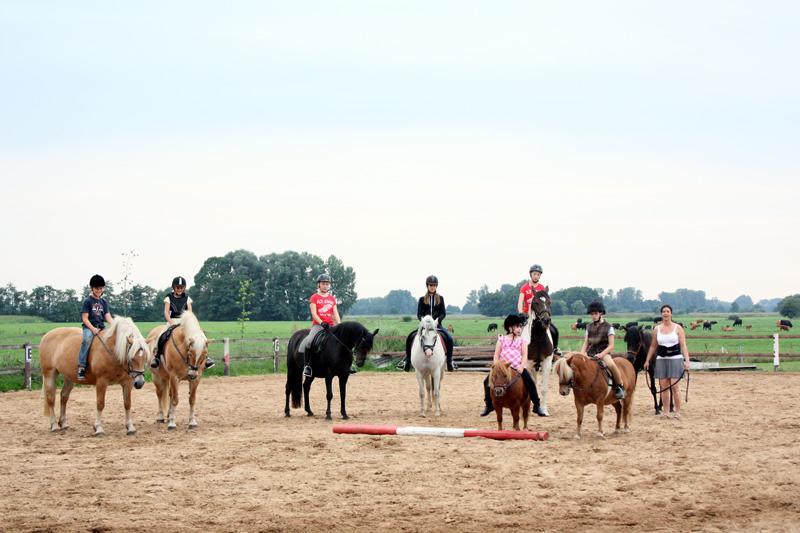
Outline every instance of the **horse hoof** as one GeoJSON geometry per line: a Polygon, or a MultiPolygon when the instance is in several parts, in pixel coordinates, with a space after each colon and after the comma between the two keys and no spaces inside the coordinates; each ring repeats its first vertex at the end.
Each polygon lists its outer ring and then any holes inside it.
{"type": "Polygon", "coordinates": [[[326,415],[325,418],[325,420],[332,420],[332,416],[330,415],[326,415]]]}
{"type": "Polygon", "coordinates": [[[104,436],[104,431],[100,430],[99,430],[94,433],[94,436],[99,437],[104,436]]]}
{"type": "Polygon", "coordinates": [[[419,415],[422,418],[426,418],[426,416],[424,412],[420,412],[419,415]]]}
{"type": "Polygon", "coordinates": [[[597,438],[605,439],[605,437],[604,433],[600,432],[597,432],[596,435],[597,438]]]}
{"type": "Polygon", "coordinates": [[[163,418],[157,418],[156,421],[158,423],[164,423],[167,421],[163,418]]]}
{"type": "Polygon", "coordinates": [[[176,424],[172,423],[170,423],[169,425],[168,423],[167,429],[171,431],[171,430],[175,430],[177,428],[176,424]]]}
{"type": "Polygon", "coordinates": [[[344,420],[348,420],[350,417],[346,414],[342,414],[342,419],[344,420]]]}
{"type": "Polygon", "coordinates": [[[50,431],[52,432],[56,432],[60,431],[60,428],[58,426],[54,425],[52,425],[50,431]]]}
{"type": "Polygon", "coordinates": [[[314,415],[314,413],[309,411],[307,413],[307,417],[313,417],[314,415]]]}
{"type": "Polygon", "coordinates": [[[285,415],[283,415],[287,418],[291,417],[290,413],[289,412],[285,412],[285,415]]]}
{"type": "Polygon", "coordinates": [[[131,436],[136,434],[136,430],[134,429],[132,430],[128,430],[127,433],[128,436],[131,436]]]}
{"type": "Polygon", "coordinates": [[[191,423],[188,425],[188,429],[192,430],[197,428],[198,427],[198,423],[194,422],[196,423],[191,423]]]}
{"type": "Polygon", "coordinates": [[[441,412],[437,412],[433,415],[436,417],[440,417],[441,416],[441,412]]]}
{"type": "Polygon", "coordinates": [[[581,435],[579,434],[575,434],[573,438],[576,440],[580,440],[581,439],[581,435]]]}

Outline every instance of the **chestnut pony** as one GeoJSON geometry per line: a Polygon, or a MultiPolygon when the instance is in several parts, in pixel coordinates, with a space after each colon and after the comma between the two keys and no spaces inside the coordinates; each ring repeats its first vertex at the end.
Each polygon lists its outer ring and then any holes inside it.
{"type": "Polygon", "coordinates": [[[604,437],[602,426],[604,405],[612,404],[616,412],[616,433],[620,432],[621,420],[624,425],[623,432],[628,432],[632,414],[632,406],[635,389],[636,376],[632,364],[624,357],[615,357],[614,361],[620,372],[626,393],[624,400],[617,400],[612,388],[608,385],[605,373],[597,361],[580,352],[570,352],[556,362],[555,367],[559,380],[560,395],[567,396],[572,388],[577,414],[577,427],[576,438],[581,438],[581,428],[585,406],[589,404],[595,404],[597,409],[598,432],[597,436],[604,437]]]}
{"type": "Polygon", "coordinates": [[[531,406],[531,402],[521,374],[515,370],[505,361],[497,361],[490,369],[489,381],[490,393],[496,415],[498,430],[502,430],[503,412],[504,407],[511,411],[514,430],[520,430],[519,423],[521,409],[524,430],[528,430],[528,420],[531,406]]]}
{"type": "MultiPolygon", "coordinates": [[[[167,429],[171,430],[176,428],[175,411],[179,401],[179,382],[186,379],[189,383],[189,428],[194,429],[198,424],[195,415],[195,408],[197,391],[205,366],[205,362],[208,355],[208,341],[195,315],[189,311],[184,311],[180,318],[180,325],[174,329],[170,338],[164,344],[161,365],[157,368],[151,370],[159,404],[157,422],[164,422],[164,412],[167,408],[167,402],[169,398],[167,429]]],[[[167,326],[163,325],[156,327],[149,332],[147,340],[152,350],[155,350],[158,339],[167,326]]]]}
{"type": "MultiPolygon", "coordinates": [[[[86,378],[81,384],[95,385],[96,391],[95,436],[104,434],[101,417],[105,402],[105,396],[108,385],[118,384],[122,386],[127,434],[133,435],[136,431],[131,415],[131,395],[132,387],[139,389],[144,385],[144,369],[150,358],[150,351],[141,333],[130,318],[116,317],[110,325],[91,341],[86,378]]],[[[71,392],[77,380],[78,357],[82,336],[81,328],[61,327],[45,333],[40,344],[40,357],[43,380],[44,414],[50,417],[50,431],[68,428],[66,406],[71,392]],[[54,406],[57,374],[63,375],[64,383],[61,393],[61,412],[57,423],[54,406]]]]}

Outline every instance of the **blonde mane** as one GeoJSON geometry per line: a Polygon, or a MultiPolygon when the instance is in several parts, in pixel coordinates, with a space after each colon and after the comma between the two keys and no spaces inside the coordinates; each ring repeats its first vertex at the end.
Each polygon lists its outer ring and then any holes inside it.
{"type": "Polygon", "coordinates": [[[200,325],[196,317],[192,312],[187,310],[181,314],[181,325],[187,344],[191,344],[195,351],[195,353],[198,357],[205,348],[207,344],[207,338],[200,325]]]}
{"type": "Polygon", "coordinates": [[[131,319],[127,317],[117,316],[106,330],[101,334],[103,342],[107,342],[111,337],[116,335],[114,346],[114,353],[119,363],[123,364],[130,361],[139,349],[143,349],[149,358],[150,351],[145,339],[137,327],[131,319]],[[129,337],[132,337],[131,347],[128,346],[129,337]]]}
{"type": "Polygon", "coordinates": [[[559,378],[559,383],[562,384],[568,383],[573,377],[573,372],[571,367],[569,366],[568,361],[573,355],[580,354],[580,352],[568,352],[565,356],[560,359],[555,363],[554,368],[559,378]]]}

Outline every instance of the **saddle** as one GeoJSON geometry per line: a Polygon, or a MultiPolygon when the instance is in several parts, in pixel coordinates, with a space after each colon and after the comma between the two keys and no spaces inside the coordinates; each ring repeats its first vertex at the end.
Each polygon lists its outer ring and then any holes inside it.
{"type": "Polygon", "coordinates": [[[171,325],[166,328],[159,337],[157,344],[156,351],[154,355],[163,353],[163,347],[167,340],[172,336],[173,330],[180,326],[178,325],[171,325]]]}
{"type": "Polygon", "coordinates": [[[610,370],[603,361],[599,359],[595,359],[596,362],[600,367],[603,372],[606,384],[611,388],[614,384],[613,377],[610,370]]]}
{"type": "Polygon", "coordinates": [[[326,330],[321,330],[312,338],[308,345],[307,350],[309,350],[309,354],[319,352],[324,346],[328,336],[326,330]]]}

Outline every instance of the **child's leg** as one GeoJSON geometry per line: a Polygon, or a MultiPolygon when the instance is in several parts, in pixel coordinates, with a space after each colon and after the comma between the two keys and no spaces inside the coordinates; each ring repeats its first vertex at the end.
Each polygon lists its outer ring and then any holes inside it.
{"type": "Polygon", "coordinates": [[[86,328],[82,328],[82,340],[79,353],[79,367],[85,368],[87,364],[88,358],[88,354],[94,335],[91,330],[86,328]]]}
{"type": "Polygon", "coordinates": [[[540,416],[544,416],[540,411],[540,398],[539,398],[535,383],[528,369],[523,369],[522,378],[527,390],[533,404],[533,410],[536,414],[540,416]]]}

